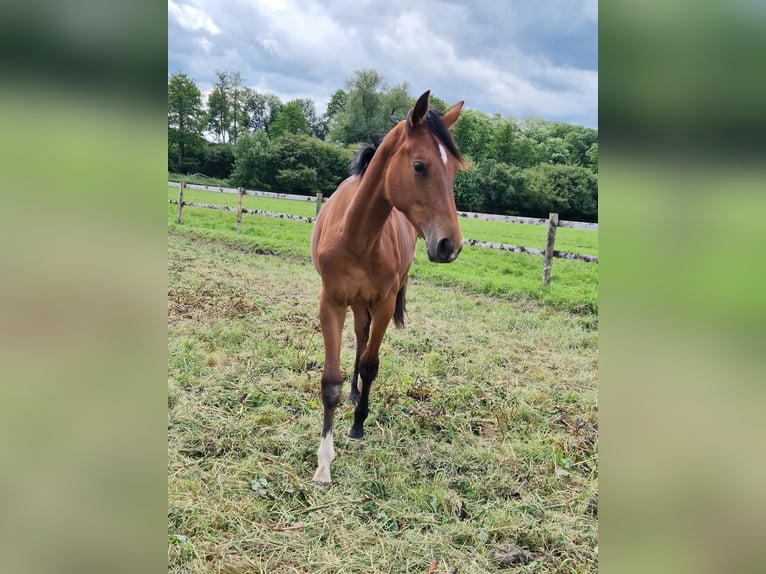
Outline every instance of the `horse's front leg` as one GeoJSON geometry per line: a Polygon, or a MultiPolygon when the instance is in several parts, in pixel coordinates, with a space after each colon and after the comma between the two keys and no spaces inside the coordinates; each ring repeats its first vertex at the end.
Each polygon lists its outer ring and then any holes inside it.
{"type": "Polygon", "coordinates": [[[359,372],[361,356],[366,348],[369,337],[371,318],[369,308],[365,305],[353,308],[354,318],[354,327],[357,346],[354,369],[354,373],[352,378],[350,392],[348,397],[345,403],[355,406],[358,404],[360,395],[361,385],[359,385],[359,372]]]}
{"type": "Polygon", "coordinates": [[[321,384],[321,389],[323,408],[323,423],[320,444],[317,452],[318,464],[312,483],[323,486],[329,486],[331,482],[330,465],[335,456],[332,430],[335,411],[341,399],[343,378],[340,368],[340,357],[341,337],[345,316],[345,309],[331,301],[323,291],[320,301],[320,322],[323,335],[325,350],[325,361],[321,384]]]}
{"type": "Polygon", "coordinates": [[[364,434],[364,423],[368,415],[368,404],[371,385],[378,373],[379,361],[379,350],[385,333],[394,313],[396,297],[394,296],[375,305],[371,311],[371,327],[369,341],[365,350],[360,357],[359,372],[362,382],[362,387],[354,415],[354,421],[348,436],[354,439],[361,439],[364,434]]]}

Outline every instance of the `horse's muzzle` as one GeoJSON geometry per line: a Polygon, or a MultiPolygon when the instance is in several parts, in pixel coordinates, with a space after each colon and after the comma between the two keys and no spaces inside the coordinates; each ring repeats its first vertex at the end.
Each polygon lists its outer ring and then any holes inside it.
{"type": "Polygon", "coordinates": [[[429,260],[436,263],[451,263],[457,258],[462,248],[462,244],[455,247],[449,238],[445,237],[438,241],[435,249],[431,249],[431,246],[427,244],[427,252],[429,260]]]}

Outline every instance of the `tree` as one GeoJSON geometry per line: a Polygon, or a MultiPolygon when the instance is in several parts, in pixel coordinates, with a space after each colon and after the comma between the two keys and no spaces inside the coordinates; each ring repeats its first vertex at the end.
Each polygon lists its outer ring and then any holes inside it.
{"type": "Polygon", "coordinates": [[[355,143],[362,141],[370,141],[377,132],[384,131],[390,126],[390,122],[383,110],[381,89],[383,78],[377,71],[372,69],[357,70],[347,84],[348,91],[344,108],[336,116],[336,121],[328,135],[328,139],[344,144],[355,143]]]}
{"type": "Polygon", "coordinates": [[[485,210],[491,213],[504,214],[504,213],[517,215],[526,209],[526,182],[521,169],[492,159],[483,161],[480,169],[483,173],[483,188],[485,196],[485,210]]]}
{"type": "Polygon", "coordinates": [[[523,129],[517,135],[511,148],[511,153],[508,159],[509,163],[523,168],[535,166],[544,161],[545,153],[543,146],[532,138],[528,136],[523,129]]]}
{"type": "Polygon", "coordinates": [[[484,195],[481,182],[481,174],[472,166],[469,170],[460,170],[456,175],[453,186],[455,200],[457,209],[463,211],[478,212],[482,212],[484,205],[484,195]]]}
{"type": "MultiPolygon", "coordinates": [[[[431,109],[434,109],[440,112],[445,112],[451,105],[432,93],[430,99],[430,105],[431,109]]],[[[458,102],[452,102],[453,104],[458,102]]]]}
{"type": "Polygon", "coordinates": [[[591,145],[588,149],[586,153],[586,166],[590,168],[594,173],[598,173],[598,156],[599,144],[596,142],[591,145]]]}
{"type": "Polygon", "coordinates": [[[590,162],[587,154],[592,145],[598,141],[598,134],[596,130],[589,128],[567,124],[569,129],[564,138],[570,151],[570,164],[585,167],[590,167],[590,162]]]}
{"type": "Polygon", "coordinates": [[[331,194],[348,174],[348,166],[352,158],[353,152],[304,134],[292,134],[288,133],[271,141],[266,154],[266,181],[276,190],[291,193],[307,194],[321,191],[327,195],[331,194]]]}
{"type": "Polygon", "coordinates": [[[248,95],[249,89],[242,85],[242,79],[239,71],[230,74],[229,87],[229,96],[230,108],[229,112],[231,121],[230,143],[235,144],[240,133],[246,131],[249,118],[246,112],[246,100],[248,95]]]}
{"type": "Polygon", "coordinates": [[[206,175],[215,178],[224,179],[229,177],[233,167],[234,159],[233,146],[230,144],[220,144],[208,142],[205,149],[204,158],[201,166],[200,171],[206,175]]]}
{"type": "Polygon", "coordinates": [[[415,103],[415,99],[408,94],[409,85],[406,81],[392,87],[383,93],[381,102],[382,112],[385,116],[395,116],[403,119],[415,103]]]}
{"type": "Polygon", "coordinates": [[[330,122],[344,109],[347,99],[348,94],[342,89],[338,89],[331,98],[327,106],[325,116],[330,122]]]}
{"type": "Polygon", "coordinates": [[[196,144],[200,143],[201,121],[203,115],[201,93],[196,84],[184,73],[179,72],[170,76],[168,83],[168,144],[177,146],[178,150],[176,165],[176,171],[183,172],[183,166],[185,147],[191,144],[196,144]]]}
{"type": "Polygon", "coordinates": [[[228,72],[217,70],[215,73],[218,79],[208,97],[208,113],[207,126],[208,130],[214,134],[218,142],[225,143],[229,132],[231,120],[229,107],[230,107],[229,91],[230,81],[228,72]]]}
{"type": "Polygon", "coordinates": [[[234,165],[230,177],[232,184],[239,187],[262,187],[266,184],[267,176],[267,152],[269,144],[269,138],[265,131],[259,130],[252,134],[248,133],[242,133],[233,149],[234,165]]]}
{"type": "Polygon", "coordinates": [[[547,215],[546,211],[553,211],[559,213],[561,219],[573,219],[591,221],[597,221],[598,215],[598,193],[597,176],[589,169],[578,166],[549,164],[540,165],[524,170],[530,192],[536,199],[539,211],[536,215],[542,217],[547,215]]]}
{"type": "Polygon", "coordinates": [[[462,154],[474,161],[491,156],[490,149],[493,137],[493,126],[489,116],[486,114],[477,110],[467,109],[462,112],[453,129],[453,136],[462,154]]]}
{"type": "Polygon", "coordinates": [[[310,132],[309,124],[301,108],[297,102],[291,101],[282,108],[279,114],[269,127],[268,132],[271,138],[276,138],[286,134],[304,134],[308,135],[310,132]]]}
{"type": "Polygon", "coordinates": [[[314,101],[308,98],[299,98],[297,99],[291,100],[291,103],[295,103],[300,109],[308,124],[310,136],[311,135],[319,139],[324,139],[326,128],[325,120],[317,115],[314,101]]]}
{"type": "Polygon", "coordinates": [[[279,97],[270,92],[260,93],[254,90],[249,92],[245,104],[245,109],[249,116],[249,121],[248,128],[252,131],[267,130],[269,126],[276,118],[281,110],[283,105],[279,97]]]}
{"type": "Polygon", "coordinates": [[[571,161],[570,150],[565,139],[558,137],[550,137],[545,140],[544,147],[548,163],[557,164],[567,164],[571,161]]]}
{"type": "Polygon", "coordinates": [[[519,127],[511,120],[498,119],[494,122],[491,146],[491,157],[500,162],[518,165],[515,161],[515,151],[516,143],[519,138],[520,132],[519,127]]]}

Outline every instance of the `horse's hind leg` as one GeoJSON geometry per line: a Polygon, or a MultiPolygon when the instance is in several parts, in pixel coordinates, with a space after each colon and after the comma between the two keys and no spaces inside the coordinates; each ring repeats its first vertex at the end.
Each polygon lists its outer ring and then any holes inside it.
{"type": "Polygon", "coordinates": [[[354,327],[357,346],[353,377],[351,383],[350,393],[346,401],[347,404],[356,406],[359,400],[361,387],[358,383],[359,375],[359,369],[361,356],[365,349],[368,343],[371,320],[371,316],[367,306],[353,307],[354,321],[354,327]]]}
{"type": "Polygon", "coordinates": [[[364,434],[363,426],[368,414],[368,404],[371,385],[378,373],[379,359],[379,351],[383,338],[394,312],[396,297],[394,296],[377,304],[372,310],[371,329],[369,340],[365,350],[360,357],[359,372],[362,382],[362,387],[354,415],[354,421],[348,436],[355,439],[361,439],[364,434]]]}
{"type": "Polygon", "coordinates": [[[340,402],[343,378],[340,369],[340,356],[341,336],[345,315],[345,309],[327,300],[323,292],[320,302],[320,320],[325,348],[325,363],[321,383],[323,410],[323,423],[320,444],[317,454],[318,460],[318,466],[311,482],[325,487],[331,485],[330,464],[335,457],[332,429],[335,410],[340,402]]]}

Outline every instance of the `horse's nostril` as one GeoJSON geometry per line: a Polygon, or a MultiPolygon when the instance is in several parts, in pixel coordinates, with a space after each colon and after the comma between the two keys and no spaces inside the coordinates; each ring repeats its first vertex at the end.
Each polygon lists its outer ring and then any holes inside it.
{"type": "Polygon", "coordinates": [[[451,241],[445,237],[438,242],[437,249],[437,258],[442,261],[448,260],[452,254],[454,250],[451,241]]]}

